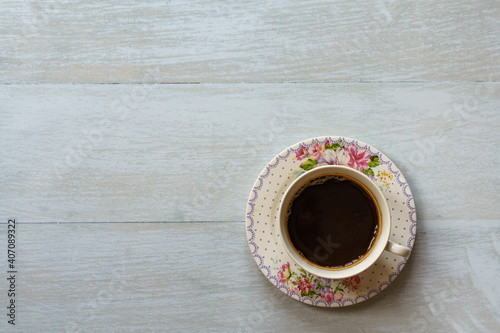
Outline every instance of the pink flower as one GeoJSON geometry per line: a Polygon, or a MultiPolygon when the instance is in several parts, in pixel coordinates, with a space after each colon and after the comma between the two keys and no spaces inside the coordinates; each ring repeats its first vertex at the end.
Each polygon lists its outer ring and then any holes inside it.
{"type": "Polygon", "coordinates": [[[306,294],[313,290],[313,287],[311,283],[309,278],[303,278],[305,279],[300,279],[298,282],[299,288],[302,294],[306,294]]]}
{"type": "Polygon", "coordinates": [[[334,292],[330,290],[325,293],[321,295],[321,299],[324,299],[327,303],[331,303],[335,298],[335,296],[334,292]]]}
{"type": "Polygon", "coordinates": [[[329,149],[324,152],[324,155],[321,156],[318,161],[318,165],[324,164],[333,165],[348,165],[350,162],[350,156],[347,151],[341,148],[337,148],[336,152],[333,149],[329,149]]]}
{"type": "Polygon", "coordinates": [[[293,293],[298,293],[298,288],[294,286],[293,285],[290,289],[290,292],[293,293]]]}
{"type": "Polygon", "coordinates": [[[343,300],[344,295],[343,293],[339,291],[336,294],[335,292],[330,290],[325,293],[321,295],[321,299],[323,299],[328,303],[330,303],[334,301],[335,300],[339,301],[339,302],[343,300]]]}
{"type": "Polygon", "coordinates": [[[356,291],[360,288],[361,280],[359,276],[358,275],[351,277],[347,278],[342,281],[342,284],[346,285],[349,291],[356,291]]]}
{"type": "Polygon", "coordinates": [[[315,143],[314,146],[309,149],[310,157],[316,160],[318,160],[324,154],[325,150],[323,146],[321,144],[321,146],[317,143],[315,143]]]}
{"type": "Polygon", "coordinates": [[[358,150],[358,148],[354,145],[352,145],[346,148],[346,150],[350,156],[350,160],[348,164],[351,167],[359,171],[361,171],[365,170],[369,168],[368,164],[370,161],[370,156],[367,151],[368,150],[358,150]]]}
{"type": "Polygon", "coordinates": [[[298,152],[296,152],[296,157],[299,161],[305,158],[307,158],[308,154],[308,149],[306,147],[302,146],[298,152]]]}
{"type": "Polygon", "coordinates": [[[278,272],[277,275],[281,284],[286,284],[291,274],[290,268],[290,264],[288,263],[285,264],[284,263],[278,272]]]}

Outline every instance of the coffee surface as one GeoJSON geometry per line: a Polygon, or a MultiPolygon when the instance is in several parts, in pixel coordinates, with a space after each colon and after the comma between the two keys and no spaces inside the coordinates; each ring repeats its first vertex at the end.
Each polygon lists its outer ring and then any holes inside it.
{"type": "Polygon", "coordinates": [[[325,267],[340,267],[345,266],[362,257],[369,249],[376,235],[378,223],[377,207],[370,196],[359,184],[347,178],[340,180],[332,178],[316,185],[310,185],[306,184],[302,192],[298,191],[298,195],[291,203],[291,209],[287,221],[287,226],[290,239],[296,250],[301,252],[304,257],[313,263],[325,267]]]}

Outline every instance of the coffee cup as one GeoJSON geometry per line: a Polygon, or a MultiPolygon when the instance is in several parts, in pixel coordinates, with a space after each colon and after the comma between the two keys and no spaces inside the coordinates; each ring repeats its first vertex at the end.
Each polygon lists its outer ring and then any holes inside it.
{"type": "Polygon", "coordinates": [[[279,209],[279,229],[282,242],[289,256],[304,270],[316,276],[332,279],[341,279],[359,274],[373,265],[385,251],[404,257],[409,257],[411,250],[390,240],[391,216],[387,201],[380,189],[368,176],[347,166],[328,165],[317,167],[299,176],[288,188],[281,201],[279,209]]]}

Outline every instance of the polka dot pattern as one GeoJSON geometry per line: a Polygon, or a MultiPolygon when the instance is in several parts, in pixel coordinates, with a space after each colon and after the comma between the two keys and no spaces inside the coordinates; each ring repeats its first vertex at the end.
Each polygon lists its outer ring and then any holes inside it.
{"type": "MultiPolygon", "coordinates": [[[[287,188],[298,176],[305,172],[300,166],[301,162],[296,159],[296,153],[303,148],[311,147],[315,144],[324,144],[327,140],[331,143],[337,143],[341,142],[346,146],[355,145],[358,149],[365,150],[372,156],[377,155],[381,164],[373,168],[374,174],[370,177],[379,187],[386,198],[391,215],[392,224],[391,228],[390,239],[394,242],[412,249],[415,241],[416,225],[415,203],[408,184],[399,170],[383,153],[363,142],[343,137],[319,137],[298,143],[288,148],[274,158],[263,170],[256,181],[251,191],[247,205],[246,214],[246,233],[250,249],[257,264],[264,275],[279,289],[294,299],[307,304],[324,307],[337,307],[353,305],[375,296],[387,287],[399,274],[408,260],[385,251],[373,266],[359,275],[360,281],[359,289],[350,291],[346,289],[342,298],[328,302],[317,296],[312,297],[302,296],[291,286],[280,283],[278,273],[282,265],[289,263],[291,272],[299,272],[297,264],[289,257],[281,242],[277,221],[280,202],[287,188]],[[383,180],[377,176],[384,171],[392,176],[391,181],[383,180]]],[[[331,280],[323,283],[330,283],[333,287],[342,281],[331,280]]]]}

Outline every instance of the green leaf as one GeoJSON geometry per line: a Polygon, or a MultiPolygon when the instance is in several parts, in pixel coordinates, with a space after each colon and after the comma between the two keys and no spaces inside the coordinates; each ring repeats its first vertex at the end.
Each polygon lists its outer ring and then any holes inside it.
{"type": "Polygon", "coordinates": [[[317,280],[318,287],[321,288],[323,287],[323,285],[321,281],[319,280],[317,280]]]}
{"type": "Polygon", "coordinates": [[[370,167],[369,169],[363,170],[363,174],[364,173],[367,175],[374,175],[374,173],[372,169],[370,167]]]}
{"type": "Polygon", "coordinates": [[[312,159],[308,159],[308,160],[300,165],[301,168],[307,171],[308,171],[314,168],[318,162],[317,161],[317,160],[312,159]]]}
{"type": "Polygon", "coordinates": [[[377,166],[381,164],[380,163],[378,160],[379,159],[371,161],[368,164],[369,167],[373,167],[372,168],[377,166]]]}
{"type": "Polygon", "coordinates": [[[379,160],[378,156],[374,155],[370,157],[370,160],[373,161],[379,161],[379,160]]]}
{"type": "Polygon", "coordinates": [[[325,149],[332,149],[336,151],[337,148],[340,148],[345,149],[345,147],[346,146],[342,145],[342,141],[338,142],[340,143],[333,143],[330,145],[325,145],[325,149]]]}
{"type": "Polygon", "coordinates": [[[299,271],[305,274],[307,274],[305,270],[301,268],[298,268],[299,271]]]}

